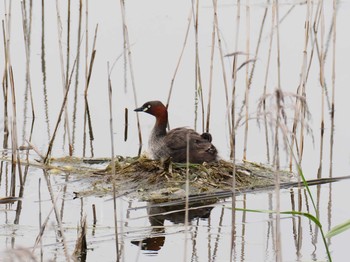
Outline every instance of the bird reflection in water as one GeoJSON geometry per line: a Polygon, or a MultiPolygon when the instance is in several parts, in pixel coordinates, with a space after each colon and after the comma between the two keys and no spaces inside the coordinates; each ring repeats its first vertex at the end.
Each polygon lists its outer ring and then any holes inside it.
{"type": "MultiPolygon", "coordinates": [[[[149,202],[147,207],[147,211],[149,219],[152,229],[150,236],[141,240],[135,240],[130,242],[135,245],[140,247],[144,251],[148,251],[152,254],[157,254],[159,250],[164,246],[166,234],[165,231],[164,221],[167,220],[175,224],[185,223],[185,204],[175,205],[167,205],[164,203],[161,204],[149,202]]],[[[212,203],[216,201],[210,201],[210,203],[206,202],[206,203],[201,202],[193,203],[189,203],[188,221],[198,218],[204,219],[208,219],[213,208],[213,206],[207,206],[212,203]]]]}

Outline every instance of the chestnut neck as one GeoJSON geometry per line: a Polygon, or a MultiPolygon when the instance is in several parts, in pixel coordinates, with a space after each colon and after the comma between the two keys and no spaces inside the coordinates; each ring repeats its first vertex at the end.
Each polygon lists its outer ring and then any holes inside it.
{"type": "Polygon", "coordinates": [[[154,115],[156,118],[156,122],[154,128],[155,135],[159,136],[163,136],[167,134],[166,130],[168,122],[168,113],[166,109],[167,108],[157,108],[154,113],[154,115]]]}

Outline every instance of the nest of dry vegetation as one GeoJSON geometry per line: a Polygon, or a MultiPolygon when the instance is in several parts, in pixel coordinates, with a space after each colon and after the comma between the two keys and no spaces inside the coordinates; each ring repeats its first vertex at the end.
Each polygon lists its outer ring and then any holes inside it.
{"type": "MultiPolygon", "coordinates": [[[[173,163],[169,160],[164,162],[149,159],[143,156],[136,158],[126,158],[118,157],[115,162],[114,175],[111,163],[103,170],[101,170],[93,173],[101,178],[94,185],[100,187],[103,180],[105,185],[111,186],[114,178],[118,195],[130,195],[142,200],[163,201],[167,201],[182,198],[186,195],[185,189],[186,185],[187,169],[187,164],[173,163]]],[[[216,162],[200,164],[189,164],[188,170],[189,184],[189,195],[210,194],[217,192],[231,190],[232,186],[233,163],[222,160],[216,162]]],[[[235,179],[236,181],[236,190],[243,190],[268,187],[274,185],[275,175],[279,176],[281,182],[290,182],[294,180],[294,174],[284,171],[275,171],[270,167],[260,164],[245,161],[236,165],[235,179]]]]}

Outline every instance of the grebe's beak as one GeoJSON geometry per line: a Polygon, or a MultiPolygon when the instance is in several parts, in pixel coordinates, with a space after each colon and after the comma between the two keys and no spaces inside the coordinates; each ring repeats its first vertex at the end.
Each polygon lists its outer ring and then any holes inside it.
{"type": "Polygon", "coordinates": [[[142,106],[133,110],[136,112],[146,112],[148,109],[148,107],[147,107],[142,106]]]}

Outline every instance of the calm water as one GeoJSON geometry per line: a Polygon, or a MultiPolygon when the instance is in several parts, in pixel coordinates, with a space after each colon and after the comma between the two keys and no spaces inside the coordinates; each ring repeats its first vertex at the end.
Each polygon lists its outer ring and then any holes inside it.
{"type": "MultiPolygon", "coordinates": [[[[29,140],[44,155],[54,131],[64,96],[62,74],[66,74],[68,62],[68,76],[72,75],[67,110],[69,133],[65,132],[63,119],[58,129],[51,156],[58,157],[69,155],[68,139],[72,141],[75,157],[109,157],[111,153],[108,98],[108,63],[111,70],[115,154],[137,156],[139,145],[137,130],[133,84],[136,90],[137,104],[156,99],[166,102],[174,73],[183,46],[190,17],[193,13],[191,1],[127,1],[125,15],[131,49],[133,80],[129,63],[125,66],[123,54],[123,31],[120,1],[90,1],[86,18],[86,1],[82,5],[81,37],[78,41],[79,2],[72,2],[70,16],[70,39],[67,38],[67,1],[44,1],[44,10],[38,1],[33,1],[32,14],[26,1],[27,26],[30,30],[30,45],[24,41],[21,1],[1,1],[0,16],[4,21],[15,85],[18,145],[26,145],[25,140],[29,140]],[[84,151],[84,99],[86,64],[90,60],[97,24],[96,53],[87,95],[94,140],[90,142],[87,126],[86,147],[84,151]],[[30,79],[35,116],[35,121],[32,129],[32,108],[26,79],[30,79]],[[128,108],[128,139],[124,141],[124,108],[128,108]],[[62,24],[57,22],[57,7],[62,24]],[[71,74],[75,59],[77,70],[71,74]],[[26,77],[26,68],[30,68],[29,77],[26,77]],[[30,56],[26,59],[26,46],[30,56]],[[61,67],[60,48],[63,54],[61,67]],[[65,54],[69,48],[69,60],[65,54]]],[[[307,180],[316,178],[320,160],[320,131],[322,111],[325,117],[325,128],[322,157],[322,177],[328,177],[331,166],[334,176],[347,176],[349,168],[349,124],[347,120],[349,89],[348,63],[350,56],[348,30],[350,5],[346,1],[338,3],[336,23],[335,76],[335,130],[332,165],[330,165],[330,104],[332,97],[333,50],[331,29],[333,11],[331,3],[325,3],[323,15],[319,21],[318,1],[309,6],[299,1],[281,1],[279,7],[279,41],[280,67],[277,66],[277,28],[272,26],[273,5],[259,0],[241,3],[238,46],[236,50],[237,5],[231,1],[220,1],[218,8],[218,25],[223,55],[239,51],[245,54],[239,56],[238,66],[254,56],[265,9],[267,14],[249,96],[249,127],[247,147],[247,160],[267,163],[266,139],[261,115],[257,114],[258,101],[263,95],[266,70],[269,74],[266,83],[267,93],[272,94],[278,85],[278,73],[282,90],[286,92],[285,102],[288,130],[292,130],[295,96],[300,80],[305,39],[305,20],[309,10],[311,25],[316,21],[317,35],[310,33],[306,50],[308,64],[312,60],[306,85],[306,99],[311,118],[306,122],[310,131],[305,133],[302,167],[307,180]],[[320,82],[320,65],[317,52],[325,52],[324,76],[327,95],[322,108],[322,90],[320,82]],[[271,55],[268,71],[270,37],[273,32],[271,55]],[[256,119],[261,119],[259,128],[256,119]]],[[[117,199],[119,237],[122,244],[121,254],[124,261],[229,261],[231,234],[231,199],[226,199],[197,210],[187,229],[183,222],[183,215],[148,218],[148,213],[157,214],[170,210],[157,209],[150,204],[123,196],[117,199]],[[152,247],[155,251],[142,251],[138,244],[142,239],[145,247],[152,247]]],[[[64,249],[56,239],[57,225],[45,179],[41,169],[30,167],[26,178],[21,212],[17,225],[15,222],[17,205],[0,205],[0,260],[10,261],[18,251],[32,251],[40,227],[39,215],[43,222],[49,215],[49,222],[43,235],[42,247],[38,246],[33,253],[37,261],[65,261],[64,249]]],[[[73,253],[79,223],[82,214],[87,216],[88,261],[115,261],[113,202],[110,194],[73,199],[74,193],[89,189],[91,182],[73,174],[68,177],[61,173],[52,172],[50,180],[62,221],[69,255],[73,253]],[[92,204],[96,205],[97,223],[93,228],[92,204]]],[[[271,215],[237,211],[235,217],[234,261],[275,261],[275,219],[271,215]]],[[[171,127],[190,126],[202,131],[201,103],[195,119],[195,87],[196,35],[192,19],[184,52],[174,82],[169,111],[171,127]]],[[[327,261],[327,254],[319,231],[308,219],[281,215],[281,249],[282,261],[327,261]]],[[[213,65],[210,130],[222,158],[228,159],[230,152],[226,100],[219,44],[215,39],[213,65]]],[[[333,226],[350,219],[348,180],[311,188],[325,233],[333,226]]],[[[205,113],[207,109],[209,88],[213,23],[213,1],[200,1],[198,8],[198,49],[205,113]]],[[[275,191],[237,196],[236,206],[249,209],[273,210],[276,206],[275,191]]],[[[343,261],[347,254],[348,231],[328,241],[333,261],[343,261]]],[[[236,119],[244,100],[246,83],[246,68],[253,69],[251,62],[237,72],[236,93],[236,119]]],[[[1,176],[0,197],[9,195],[11,166],[4,163],[1,176]]],[[[245,123],[243,118],[237,127],[236,159],[240,161],[243,157],[245,123]]],[[[154,119],[140,114],[140,122],[145,150],[154,119]]],[[[293,195],[290,190],[280,190],[281,211],[293,210],[293,195]]],[[[232,90],[232,57],[225,57],[223,61],[230,102],[232,90]]],[[[302,211],[315,214],[309,199],[301,189],[302,211]]],[[[5,72],[4,35],[0,35],[0,72],[5,72]]],[[[1,128],[0,141],[4,141],[4,93],[1,93],[1,128]]],[[[285,145],[280,141],[281,167],[288,168],[285,145]]],[[[272,157],[273,119],[271,115],[272,125],[269,129],[270,154],[272,157]]],[[[14,118],[9,90],[8,110],[11,122],[14,118]]],[[[267,110],[274,113],[275,103],[272,97],[267,104],[267,110]]],[[[31,150],[30,159],[40,159],[35,152],[31,150]]],[[[297,204],[298,192],[295,188],[294,200],[297,204]]],[[[16,197],[20,189],[17,185],[16,197]]]]}

